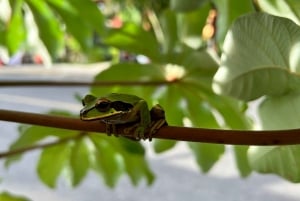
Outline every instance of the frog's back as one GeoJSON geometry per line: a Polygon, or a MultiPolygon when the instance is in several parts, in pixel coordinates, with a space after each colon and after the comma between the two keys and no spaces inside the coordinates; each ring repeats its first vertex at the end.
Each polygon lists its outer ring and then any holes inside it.
{"type": "Polygon", "coordinates": [[[139,97],[134,95],[128,94],[116,93],[112,93],[107,96],[107,98],[108,96],[111,101],[122,101],[124,102],[133,104],[138,102],[143,99],[139,97]]]}

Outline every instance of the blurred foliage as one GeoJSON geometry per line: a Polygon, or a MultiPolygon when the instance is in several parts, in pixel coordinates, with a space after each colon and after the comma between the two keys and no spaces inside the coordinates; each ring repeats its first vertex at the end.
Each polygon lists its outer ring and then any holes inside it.
{"type": "Polygon", "coordinates": [[[1,192],[0,195],[0,200],[3,201],[30,201],[30,200],[21,196],[19,196],[13,195],[7,192],[1,192]]]}
{"type": "MultiPolygon", "coordinates": [[[[299,80],[297,74],[299,70],[299,34],[300,30],[298,24],[299,20],[297,10],[290,8],[299,8],[299,3],[295,0],[285,0],[280,2],[281,7],[271,0],[246,1],[228,0],[175,0],[163,1],[147,0],[139,1],[135,0],[93,1],[74,0],[70,1],[48,0],[43,1],[25,0],[9,0],[11,13],[7,21],[0,19],[0,44],[7,49],[12,55],[26,46],[27,33],[26,16],[32,15],[39,32],[40,39],[54,61],[61,57],[60,53],[69,49],[72,53],[75,49],[86,56],[89,62],[112,58],[111,67],[95,75],[94,81],[115,81],[115,85],[107,87],[91,87],[90,92],[99,96],[112,92],[135,94],[146,99],[150,106],[158,102],[166,111],[167,120],[170,125],[228,129],[253,129],[252,122],[246,114],[248,101],[262,98],[258,113],[264,129],[284,129],[300,127],[298,119],[299,103],[299,80]],[[141,85],[123,86],[117,84],[126,81],[140,81],[141,85]],[[158,82],[165,84],[142,85],[145,82],[158,82]],[[141,54],[145,60],[140,59],[141,54]]],[[[114,187],[122,174],[126,173],[135,185],[144,177],[150,185],[154,177],[145,159],[145,151],[141,143],[134,143],[124,139],[117,139],[89,134],[43,150],[37,165],[37,172],[42,181],[51,187],[55,187],[57,179],[63,171],[68,173],[65,177],[74,186],[78,185],[90,169],[100,174],[108,186],[114,187]],[[75,158],[85,162],[80,163],[75,158]]],[[[273,147],[265,148],[261,147],[233,146],[237,167],[242,177],[248,176],[252,170],[264,173],[274,173],[294,182],[299,182],[299,146],[273,147]]],[[[51,136],[57,139],[81,135],[72,131],[57,131],[53,129],[37,127],[21,128],[21,135],[11,147],[12,150],[21,147],[33,145],[51,136]]],[[[187,143],[194,157],[202,172],[208,172],[225,152],[226,146],[201,143],[187,143]]],[[[153,147],[157,154],[176,147],[177,141],[161,140],[154,140],[153,147]]],[[[7,166],[15,161],[17,157],[7,158],[7,166]]]]}

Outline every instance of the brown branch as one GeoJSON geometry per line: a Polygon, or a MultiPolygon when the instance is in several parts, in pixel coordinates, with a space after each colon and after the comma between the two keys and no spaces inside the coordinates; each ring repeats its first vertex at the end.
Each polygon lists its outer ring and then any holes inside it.
{"type": "Polygon", "coordinates": [[[0,87],[35,87],[56,86],[67,86],[71,87],[82,86],[113,86],[117,85],[128,86],[137,86],[135,85],[142,86],[155,86],[169,84],[173,82],[163,81],[98,81],[94,82],[84,81],[30,81],[25,80],[11,81],[8,80],[6,81],[1,80],[3,81],[0,81],[0,87]]]}
{"type": "MultiPolygon", "coordinates": [[[[193,128],[170,126],[163,126],[152,138],[167,139],[186,141],[199,142],[223,144],[244,145],[285,145],[300,144],[300,129],[283,130],[263,131],[235,130],[208,129],[200,128],[193,128]]],[[[5,110],[0,110],[0,120],[31,124],[68,129],[104,133],[105,131],[105,125],[97,121],[82,121],[78,119],[47,115],[5,110]]],[[[121,135],[125,136],[121,131],[127,126],[120,126],[117,131],[121,135]]]]}

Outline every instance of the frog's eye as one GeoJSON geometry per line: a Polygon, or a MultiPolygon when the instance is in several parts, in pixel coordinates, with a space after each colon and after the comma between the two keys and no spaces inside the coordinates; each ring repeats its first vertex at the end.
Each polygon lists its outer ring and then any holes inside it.
{"type": "Polygon", "coordinates": [[[98,102],[97,102],[95,106],[96,109],[100,112],[105,112],[109,110],[110,108],[110,104],[111,102],[106,100],[102,100],[98,102]]]}

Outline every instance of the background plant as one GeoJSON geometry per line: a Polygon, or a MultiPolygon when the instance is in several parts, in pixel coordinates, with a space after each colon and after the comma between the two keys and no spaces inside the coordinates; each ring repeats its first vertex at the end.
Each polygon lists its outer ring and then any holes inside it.
{"type": "MultiPolygon", "coordinates": [[[[22,0],[9,1],[12,11],[8,21],[1,20],[0,43],[12,55],[26,46],[27,30],[24,16],[33,14],[40,38],[52,59],[56,61],[70,44],[65,38],[71,38],[79,52],[85,55],[88,61],[102,60],[106,54],[113,58],[110,68],[96,75],[94,81],[112,81],[116,83],[110,87],[91,87],[90,91],[98,95],[112,92],[123,92],[136,94],[146,99],[150,105],[159,102],[164,108],[170,125],[231,129],[253,129],[253,125],[245,113],[249,101],[260,99],[258,114],[263,129],[286,129],[299,127],[298,115],[299,81],[297,74],[299,63],[298,59],[299,47],[299,14],[295,8],[300,5],[297,1],[272,1],[264,0],[239,2],[235,0],[221,1],[217,0],[205,1],[194,0],[184,1],[175,0],[165,1],[110,1],[101,10],[95,2],[78,0],[70,1],[47,0],[42,2],[22,0]],[[120,87],[119,83],[133,80],[140,83],[133,86],[120,87]],[[136,61],[137,55],[146,56],[148,60],[145,64],[136,61]],[[122,25],[116,28],[109,25],[116,19],[121,19],[122,25]],[[122,60],[122,52],[133,56],[130,62],[122,60]]],[[[71,183],[75,186],[80,183],[89,169],[99,172],[107,185],[114,186],[122,174],[128,174],[133,184],[137,184],[144,177],[150,184],[153,180],[153,175],[144,157],[145,150],[141,144],[118,139],[103,137],[92,137],[88,134],[82,136],[76,132],[67,133],[34,126],[20,129],[20,138],[12,145],[11,149],[32,145],[50,136],[60,139],[70,136],[80,136],[63,144],[43,149],[38,162],[38,173],[42,181],[51,187],[55,187],[56,180],[62,171],[68,169],[71,175],[71,183]],[[49,165],[58,152],[61,153],[61,162],[54,167],[49,165]],[[43,173],[44,167],[48,167],[53,170],[51,176],[43,173]],[[85,166],[74,161],[75,156],[87,162],[85,166]]],[[[299,182],[299,146],[248,147],[244,146],[233,146],[237,166],[241,176],[248,176],[253,170],[263,173],[275,173],[292,182],[299,182]]],[[[199,143],[188,143],[201,170],[206,173],[219,159],[228,147],[223,145],[199,143]]],[[[153,144],[154,149],[158,154],[171,149],[176,145],[177,141],[155,140],[153,144]]],[[[17,158],[7,158],[7,164],[11,164],[17,158]]]]}

